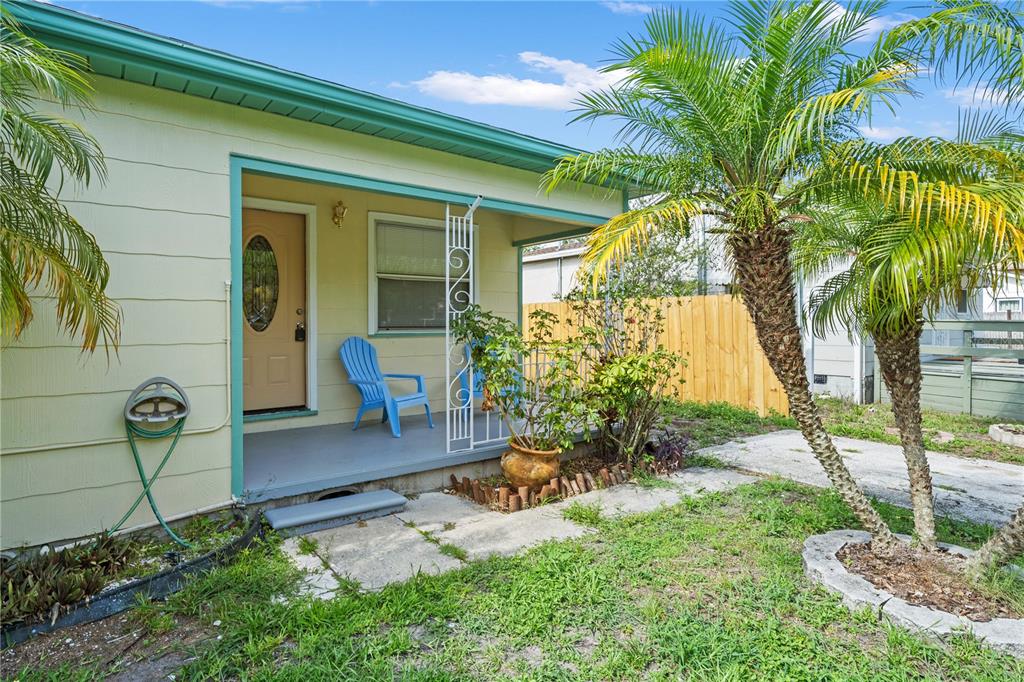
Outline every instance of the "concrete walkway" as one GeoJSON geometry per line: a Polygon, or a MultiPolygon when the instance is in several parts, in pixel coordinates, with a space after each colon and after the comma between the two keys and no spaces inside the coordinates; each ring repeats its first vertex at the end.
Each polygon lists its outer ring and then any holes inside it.
{"type": "MultiPolygon", "coordinates": [[[[412,499],[402,513],[303,536],[316,543],[316,553],[302,554],[298,537],[286,540],[284,549],[307,574],[307,590],[326,599],[346,583],[364,590],[378,590],[391,583],[407,580],[418,573],[438,574],[459,568],[463,563],[498,555],[510,556],[544,541],[581,537],[594,530],[564,519],[563,510],[574,503],[599,504],[606,517],[640,513],[675,504],[683,497],[729,489],[759,478],[731,469],[694,468],[668,476],[668,487],[644,488],[629,483],[512,514],[496,513],[458,496],[429,492],[412,499]]],[[[1024,467],[1008,464],[928,453],[936,488],[938,514],[1001,526],[1024,500],[1024,467]]],[[[798,431],[781,431],[734,441],[700,451],[737,467],[762,474],[774,474],[811,485],[826,487],[829,482],[798,431]]],[[[833,439],[857,480],[869,495],[909,508],[907,475],[900,447],[845,438],[833,439]]]]}
{"type": "Polygon", "coordinates": [[[753,476],[727,469],[708,469],[695,467],[668,476],[669,487],[643,488],[630,483],[588,493],[555,503],[510,514],[494,512],[462,498],[442,493],[425,493],[411,500],[402,513],[302,536],[316,543],[315,554],[302,554],[298,538],[289,538],[284,544],[285,551],[299,567],[307,571],[307,589],[315,595],[328,598],[347,581],[365,590],[378,590],[391,583],[407,580],[418,573],[438,574],[458,568],[464,563],[497,555],[512,555],[541,542],[580,537],[594,530],[563,519],[563,510],[574,503],[599,504],[606,517],[652,511],[679,502],[683,497],[727,489],[758,480],[753,476]]]}
{"type": "MultiPolygon", "coordinates": [[[[1024,501],[1024,467],[1012,464],[963,458],[929,451],[928,456],[935,486],[936,509],[939,515],[998,526],[1003,525],[1024,501]]],[[[799,432],[787,430],[741,439],[701,451],[742,469],[767,474],[773,474],[812,485],[824,487],[828,485],[828,479],[799,432]]],[[[835,437],[834,441],[855,478],[868,495],[905,507],[910,507],[908,478],[902,449],[898,446],[840,437],[835,437]]]]}

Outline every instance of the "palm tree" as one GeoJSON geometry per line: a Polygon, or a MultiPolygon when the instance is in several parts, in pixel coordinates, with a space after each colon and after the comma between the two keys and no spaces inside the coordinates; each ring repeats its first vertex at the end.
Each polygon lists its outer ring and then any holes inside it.
{"type": "Polygon", "coordinates": [[[81,336],[83,350],[93,351],[101,338],[104,345],[117,347],[121,318],[119,307],[104,294],[110,271],[97,242],[59,202],[51,186],[59,187],[68,179],[86,184],[95,176],[103,177],[104,165],[97,142],[75,123],[33,110],[39,100],[51,100],[63,107],[87,105],[91,89],[84,75],[85,64],[81,57],[52,49],[25,35],[7,10],[0,10],[0,181],[0,312],[3,340],[17,339],[33,318],[33,293],[38,288],[55,302],[57,321],[68,334],[81,336]]]}
{"type": "MultiPolygon", "coordinates": [[[[882,551],[895,547],[896,539],[855,482],[825,430],[809,390],[797,311],[791,255],[792,238],[808,220],[804,212],[810,198],[827,188],[888,196],[900,214],[916,222],[913,208],[927,201],[937,209],[963,205],[957,220],[1001,233],[1006,227],[987,201],[964,187],[917,183],[915,173],[857,156],[835,157],[824,163],[836,141],[858,137],[857,125],[877,106],[895,107],[898,97],[912,92],[911,81],[924,67],[931,50],[957,27],[961,40],[985,46],[992,19],[980,11],[981,3],[949,7],[944,17],[901,33],[899,39],[880,38],[859,57],[850,47],[880,15],[884,2],[853,2],[841,13],[831,1],[817,0],[804,4],[779,2],[735,3],[727,10],[730,29],[675,10],[659,12],[647,18],[644,35],[623,39],[613,47],[617,60],[605,69],[622,77],[610,90],[584,95],[578,120],[612,118],[622,122],[620,148],[563,158],[546,176],[548,190],[567,182],[631,182],[661,195],[661,200],[613,218],[590,235],[588,262],[599,277],[609,261],[621,259],[650,233],[706,214],[719,220],[740,293],[754,323],[760,345],[787,394],[792,415],[831,482],[882,551]]],[[[1006,57],[985,75],[992,81],[1020,65],[1006,57]]]]}
{"type": "MultiPolygon", "coordinates": [[[[1009,229],[1006,240],[997,237],[995,231],[977,231],[934,210],[919,223],[910,222],[877,196],[851,198],[841,195],[824,207],[807,212],[813,221],[803,226],[794,241],[794,262],[799,273],[806,278],[828,277],[811,295],[814,333],[821,335],[842,330],[867,333],[873,340],[883,380],[888,387],[908,469],[917,540],[928,551],[936,548],[932,479],[925,451],[921,425],[920,394],[921,387],[920,340],[924,320],[935,315],[942,303],[954,302],[962,289],[999,281],[1020,265],[1021,233],[1009,229]],[[914,287],[905,288],[908,277],[914,278],[914,287]]],[[[870,153],[919,168],[918,178],[968,184],[980,195],[991,195],[1016,224],[1021,224],[1024,194],[1024,140],[997,116],[964,116],[958,140],[904,138],[870,153]]]]}

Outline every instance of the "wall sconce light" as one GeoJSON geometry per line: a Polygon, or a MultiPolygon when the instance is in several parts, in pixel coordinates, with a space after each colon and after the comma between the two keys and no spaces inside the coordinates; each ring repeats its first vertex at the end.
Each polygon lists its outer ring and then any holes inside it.
{"type": "Polygon", "coordinates": [[[348,207],[341,201],[338,201],[334,207],[332,220],[337,227],[341,228],[348,211],[348,207]]]}

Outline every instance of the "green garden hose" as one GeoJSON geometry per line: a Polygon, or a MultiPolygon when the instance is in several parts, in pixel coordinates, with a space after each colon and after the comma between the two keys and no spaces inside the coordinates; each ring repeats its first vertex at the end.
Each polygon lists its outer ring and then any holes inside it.
{"type": "Polygon", "coordinates": [[[156,377],[139,386],[132,394],[125,409],[125,423],[128,441],[130,445],[138,475],[143,486],[142,491],[126,513],[108,532],[112,533],[121,528],[136,510],[144,497],[148,499],[149,505],[162,528],[176,543],[186,548],[191,548],[191,544],[182,539],[171,529],[162,515],[152,494],[152,487],[170,458],[181,436],[190,407],[182,389],[173,382],[162,377],[156,377]],[[151,477],[147,477],[138,449],[137,438],[153,440],[174,436],[166,453],[151,477]],[[170,400],[175,412],[160,413],[162,401],[167,403],[168,394],[162,390],[163,385],[172,388],[180,397],[180,402],[172,395],[170,400]],[[174,423],[162,429],[145,428],[140,424],[167,421],[174,418],[174,423]],[[151,411],[147,413],[137,411],[138,406],[146,406],[151,411]]]}

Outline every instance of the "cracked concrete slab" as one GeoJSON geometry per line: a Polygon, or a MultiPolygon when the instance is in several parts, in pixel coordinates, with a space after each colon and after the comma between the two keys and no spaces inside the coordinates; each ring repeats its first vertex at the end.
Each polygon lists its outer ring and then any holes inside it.
{"type": "Polygon", "coordinates": [[[576,503],[583,504],[599,504],[603,515],[615,518],[627,515],[651,512],[663,507],[677,504],[683,495],[682,491],[675,486],[645,488],[632,483],[626,483],[609,488],[596,490],[581,496],[569,498],[550,505],[552,509],[562,510],[576,503]]]}
{"type": "Polygon", "coordinates": [[[743,484],[758,481],[758,477],[729,469],[696,467],[671,474],[664,479],[670,485],[651,487],[643,487],[632,482],[594,491],[582,496],[570,498],[550,506],[562,510],[578,501],[582,504],[600,504],[604,515],[614,518],[632,514],[652,512],[664,507],[676,504],[684,497],[730,489],[743,484]]]}
{"type": "Polygon", "coordinates": [[[331,571],[324,564],[317,554],[305,554],[299,551],[299,537],[292,537],[285,540],[282,546],[284,553],[290,558],[294,565],[306,574],[301,589],[303,593],[322,599],[330,599],[338,588],[338,582],[331,571]]]}
{"type": "Polygon", "coordinates": [[[756,476],[729,469],[701,467],[693,467],[681,470],[672,474],[667,477],[669,481],[679,486],[684,495],[690,495],[728,490],[744,484],[757,482],[760,478],[756,476]]]}
{"type": "MultiPolygon", "coordinates": [[[[962,458],[928,451],[927,455],[933,476],[937,514],[998,526],[1004,525],[1024,499],[1024,467],[1012,464],[962,458]]],[[[787,430],[752,437],[701,450],[701,454],[713,456],[735,466],[761,473],[774,474],[804,483],[822,487],[828,486],[828,479],[799,432],[787,430]]],[[[905,507],[910,507],[909,483],[902,451],[899,446],[835,436],[833,440],[855,478],[868,495],[905,507]]]]}
{"type": "Polygon", "coordinates": [[[592,492],[553,504],[509,514],[495,512],[462,498],[441,493],[427,493],[409,501],[405,510],[393,515],[308,534],[304,537],[316,543],[317,556],[299,554],[299,538],[289,538],[283,547],[296,565],[307,571],[306,589],[308,593],[328,599],[338,587],[337,575],[356,581],[365,590],[377,590],[390,583],[407,580],[418,572],[436,574],[461,567],[462,562],[440,552],[439,544],[428,541],[420,531],[428,533],[441,544],[451,544],[465,551],[469,561],[497,555],[510,556],[545,541],[578,538],[595,531],[564,519],[563,509],[576,502],[600,504],[605,515],[618,516],[652,511],[675,504],[684,496],[725,489],[757,480],[754,476],[726,469],[694,468],[669,476],[666,487],[645,488],[630,483],[592,492]]]}
{"type": "Polygon", "coordinates": [[[461,561],[441,553],[436,545],[427,541],[421,533],[394,516],[388,516],[310,534],[305,537],[317,541],[319,555],[337,575],[356,581],[365,590],[378,590],[390,583],[404,581],[419,573],[437,574],[460,567],[461,561]]]}
{"type": "Polygon", "coordinates": [[[404,522],[411,523],[421,530],[432,532],[443,530],[446,524],[462,525],[491,513],[488,509],[462,497],[438,492],[420,494],[417,498],[409,500],[404,510],[395,515],[404,522]]]}
{"type": "Polygon", "coordinates": [[[564,519],[556,505],[547,505],[510,514],[492,512],[474,521],[457,526],[453,529],[436,534],[442,542],[454,544],[464,550],[470,560],[484,559],[493,556],[511,556],[522,550],[548,540],[570,539],[580,537],[592,531],[564,519]]]}

